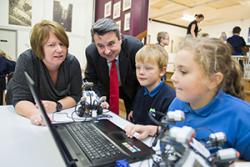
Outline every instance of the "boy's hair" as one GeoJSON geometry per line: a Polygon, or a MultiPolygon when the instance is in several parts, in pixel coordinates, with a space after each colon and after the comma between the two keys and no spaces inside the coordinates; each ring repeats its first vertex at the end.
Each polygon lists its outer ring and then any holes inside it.
{"type": "Polygon", "coordinates": [[[43,59],[44,57],[44,55],[43,46],[48,39],[49,37],[49,33],[52,32],[68,49],[69,45],[69,42],[68,37],[63,27],[58,23],[53,21],[47,20],[42,20],[42,21],[34,25],[34,26],[32,29],[30,40],[30,43],[32,50],[39,59],[43,59]]]}
{"type": "Polygon", "coordinates": [[[159,67],[161,70],[164,67],[166,67],[168,62],[168,54],[164,48],[158,45],[154,44],[146,44],[148,45],[144,45],[136,54],[135,62],[138,63],[138,62],[147,63],[156,63],[159,67]]]}
{"type": "Polygon", "coordinates": [[[243,76],[242,71],[238,62],[232,59],[231,54],[231,49],[229,45],[218,39],[212,38],[203,38],[199,39],[195,38],[188,38],[181,43],[180,42],[179,49],[182,50],[186,50],[192,52],[194,55],[194,59],[201,67],[204,71],[207,76],[211,76],[213,74],[217,72],[221,72],[224,76],[222,81],[218,88],[218,89],[222,88],[226,92],[232,95],[240,98],[244,98],[243,89],[243,79],[242,81],[243,76]]]}
{"type": "Polygon", "coordinates": [[[103,18],[98,20],[92,25],[91,31],[92,41],[94,41],[93,38],[94,34],[103,35],[109,32],[114,32],[118,38],[119,40],[120,38],[120,33],[118,25],[111,19],[107,18],[103,18]]]}
{"type": "Polygon", "coordinates": [[[1,56],[5,57],[6,53],[2,50],[0,48],[0,56],[1,56]]]}
{"type": "Polygon", "coordinates": [[[9,60],[12,60],[11,56],[7,54],[2,50],[0,48],[0,56],[4,57],[9,60]]]}
{"type": "Polygon", "coordinates": [[[158,32],[157,36],[157,40],[159,44],[160,43],[162,38],[163,38],[169,33],[165,32],[158,32]]]}
{"type": "Polygon", "coordinates": [[[235,33],[238,34],[241,32],[241,28],[238,26],[236,26],[234,27],[232,32],[233,32],[234,35],[235,33]]]}

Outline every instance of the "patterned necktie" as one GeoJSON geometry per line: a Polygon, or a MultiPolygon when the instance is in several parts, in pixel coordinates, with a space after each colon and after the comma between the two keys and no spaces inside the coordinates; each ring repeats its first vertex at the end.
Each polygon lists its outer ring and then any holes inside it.
{"type": "Polygon", "coordinates": [[[113,60],[111,64],[110,75],[110,95],[109,100],[110,110],[118,115],[119,115],[119,86],[118,75],[115,61],[117,60],[113,60]]]}

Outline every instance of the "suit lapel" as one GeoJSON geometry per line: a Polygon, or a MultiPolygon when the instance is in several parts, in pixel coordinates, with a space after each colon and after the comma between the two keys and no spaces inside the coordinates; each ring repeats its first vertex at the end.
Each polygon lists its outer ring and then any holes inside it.
{"type": "Polygon", "coordinates": [[[96,64],[99,64],[98,70],[99,68],[99,74],[102,74],[100,75],[103,79],[105,84],[106,83],[109,83],[109,77],[106,76],[109,76],[109,72],[108,65],[106,59],[105,59],[100,56],[99,57],[99,61],[98,59],[99,63],[96,64]]]}
{"type": "Polygon", "coordinates": [[[119,67],[120,77],[122,84],[126,82],[125,81],[127,76],[128,67],[129,65],[128,62],[129,64],[128,58],[123,50],[122,52],[121,50],[119,57],[119,67]]]}

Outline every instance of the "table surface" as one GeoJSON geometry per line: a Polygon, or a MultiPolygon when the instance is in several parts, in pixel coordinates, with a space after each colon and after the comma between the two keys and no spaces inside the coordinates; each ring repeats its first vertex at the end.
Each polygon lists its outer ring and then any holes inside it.
{"type": "MultiPolygon", "coordinates": [[[[61,167],[65,166],[64,162],[48,129],[46,126],[35,126],[31,124],[30,120],[19,115],[15,111],[13,106],[0,106],[0,130],[1,134],[0,153],[1,160],[0,162],[0,166],[5,167],[3,166],[13,167],[17,166],[34,167],[46,167],[50,166],[57,167],[61,167]]],[[[74,108],[62,111],[61,110],[60,114],[54,114],[53,120],[57,122],[73,121],[70,117],[74,108]]],[[[109,119],[117,125],[122,128],[130,123],[129,122],[110,112],[106,113],[113,117],[109,119]]],[[[144,141],[146,144],[152,141],[148,139],[144,141]]],[[[74,115],[75,119],[81,120],[80,118],[75,116],[74,115]]],[[[137,166],[138,162],[131,165],[133,166],[137,166]]],[[[147,163],[146,161],[142,163],[147,163]]]]}
{"type": "MultiPolygon", "coordinates": [[[[0,106],[0,130],[1,134],[0,151],[0,158],[1,156],[0,166],[17,167],[15,166],[35,167],[47,167],[51,166],[56,167],[61,167],[65,166],[64,162],[49,131],[46,126],[35,126],[31,124],[30,120],[21,116],[17,114],[12,106],[0,106]]],[[[73,109],[68,109],[54,115],[53,118],[54,121],[59,122],[71,121],[70,117],[73,109]]],[[[110,120],[121,128],[131,123],[110,112],[106,113],[111,116],[110,120]]],[[[148,166],[152,166],[152,161],[148,160],[131,164],[132,167],[142,166],[146,167],[148,166]]],[[[250,166],[250,162],[239,162],[235,163],[236,167],[250,166]]],[[[148,145],[151,145],[152,141],[152,138],[147,138],[149,139],[142,141],[148,145]]]]}

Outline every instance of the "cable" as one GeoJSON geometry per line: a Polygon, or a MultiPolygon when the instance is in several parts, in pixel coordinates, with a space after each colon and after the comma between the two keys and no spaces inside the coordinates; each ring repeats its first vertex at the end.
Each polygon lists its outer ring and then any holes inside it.
{"type": "Polygon", "coordinates": [[[170,111],[165,114],[158,112],[154,110],[150,110],[148,113],[150,119],[157,125],[161,127],[160,131],[158,135],[156,135],[155,139],[152,145],[154,147],[156,144],[158,140],[162,138],[165,131],[169,130],[169,125],[174,123],[178,121],[183,121],[184,119],[184,115],[183,111],[178,110],[172,111],[170,113],[170,111]],[[156,120],[154,117],[154,116],[159,115],[164,116],[161,119],[161,121],[156,120]]]}

